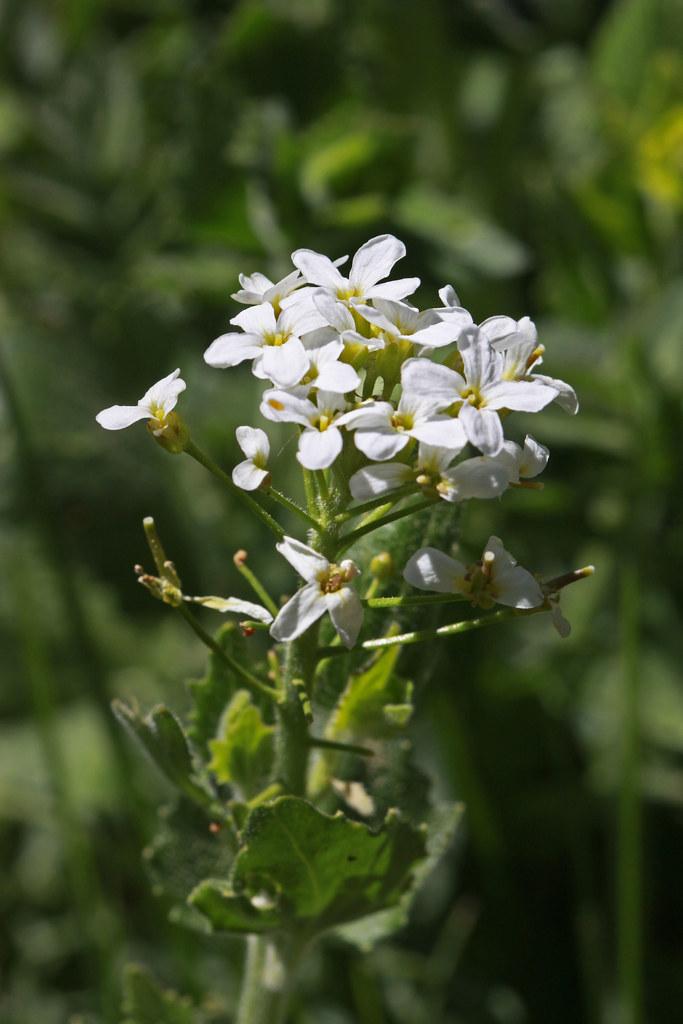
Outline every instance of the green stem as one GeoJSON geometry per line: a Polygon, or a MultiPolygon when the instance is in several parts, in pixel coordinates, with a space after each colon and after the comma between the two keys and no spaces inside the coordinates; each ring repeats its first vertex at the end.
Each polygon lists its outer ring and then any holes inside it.
{"type": "Polygon", "coordinates": [[[308,742],[309,746],[315,748],[329,749],[369,757],[374,756],[374,750],[357,745],[315,737],[309,737],[308,742]]]}
{"type": "MultiPolygon", "coordinates": [[[[432,629],[424,629],[396,635],[368,640],[360,644],[360,648],[367,650],[381,649],[387,647],[398,645],[409,645],[455,635],[482,628],[519,617],[524,617],[546,611],[546,607],[542,605],[537,608],[527,609],[504,609],[489,615],[475,619],[467,620],[432,629]]],[[[347,653],[345,649],[332,646],[319,648],[318,653],[319,660],[347,653]]]]}
{"type": "Polygon", "coordinates": [[[285,1024],[292,975],[287,971],[280,952],[274,942],[269,938],[250,934],[247,939],[247,947],[245,967],[239,1004],[235,1024],[285,1024]]]}
{"type": "Polygon", "coordinates": [[[195,633],[209,649],[228,665],[234,672],[244,680],[247,685],[271,699],[277,700],[280,696],[279,691],[271,687],[253,675],[238,662],[226,651],[220,645],[202,626],[185,604],[177,605],[177,610],[190,626],[195,633]]]}
{"type": "Polygon", "coordinates": [[[226,473],[202,450],[190,439],[185,448],[185,452],[203,466],[227,487],[233,495],[244,504],[280,539],[285,535],[283,529],[269,513],[247,492],[237,487],[233,482],[230,476],[226,473]]]}
{"type": "Polygon", "coordinates": [[[336,517],[337,522],[346,522],[348,519],[362,516],[371,511],[386,504],[394,504],[402,498],[417,493],[418,489],[417,485],[411,482],[400,487],[345,511],[336,517]]]}
{"type": "Polygon", "coordinates": [[[622,639],[623,658],[621,782],[618,811],[617,878],[618,954],[619,988],[623,1024],[640,1024],[643,1018],[642,994],[642,818],[639,785],[640,739],[640,677],[638,653],[638,575],[634,565],[627,565],[623,571],[621,601],[622,639]]]}
{"type": "Polygon", "coordinates": [[[246,552],[242,551],[235,555],[233,560],[236,568],[244,578],[263,604],[274,617],[278,614],[279,608],[262,583],[248,565],[246,561],[246,552]]]}
{"type": "Polygon", "coordinates": [[[434,506],[434,499],[426,499],[395,511],[386,516],[363,525],[341,538],[340,545],[336,553],[337,557],[345,551],[365,535],[406,516],[419,512],[434,506]]]}
{"type": "Polygon", "coordinates": [[[316,486],[313,471],[303,468],[304,487],[308,509],[308,512],[313,519],[313,513],[318,509],[318,502],[316,486]]]}
{"type": "Polygon", "coordinates": [[[276,776],[288,793],[301,796],[306,792],[306,776],[308,764],[309,738],[305,705],[307,698],[307,690],[315,668],[315,650],[318,630],[316,625],[303,636],[288,644],[284,669],[284,690],[277,705],[279,725],[276,743],[276,776]]]}
{"type": "Polygon", "coordinates": [[[271,486],[266,493],[270,497],[276,501],[289,511],[305,521],[311,527],[320,531],[320,523],[304,509],[291,499],[271,486]]]}
{"type": "Polygon", "coordinates": [[[368,596],[361,599],[363,604],[371,608],[387,608],[446,604],[466,600],[465,596],[461,594],[428,594],[426,595],[412,595],[379,597],[377,598],[368,596]]]}

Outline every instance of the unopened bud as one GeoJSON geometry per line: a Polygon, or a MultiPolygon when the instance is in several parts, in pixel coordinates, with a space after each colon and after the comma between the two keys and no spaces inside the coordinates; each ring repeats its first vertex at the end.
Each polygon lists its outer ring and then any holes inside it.
{"type": "Polygon", "coordinates": [[[370,573],[378,579],[382,580],[387,579],[394,575],[395,569],[393,558],[388,551],[384,551],[375,555],[370,562],[370,573]]]}
{"type": "Polygon", "coordinates": [[[244,549],[238,549],[233,556],[233,560],[234,564],[238,567],[245,564],[247,560],[248,556],[248,552],[244,549]]]}

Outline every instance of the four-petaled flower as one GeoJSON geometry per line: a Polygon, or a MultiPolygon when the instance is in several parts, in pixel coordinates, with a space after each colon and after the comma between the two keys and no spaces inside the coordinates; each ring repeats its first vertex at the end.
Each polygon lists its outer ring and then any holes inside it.
{"type": "Polygon", "coordinates": [[[272,389],[265,391],[260,409],[263,415],[272,421],[296,423],[304,427],[299,439],[297,458],[301,465],[310,470],[329,468],[342,450],[343,440],[339,425],[343,414],[348,406],[342,394],[318,390],[314,402],[300,395],[284,391],[272,389]]]}
{"type": "Polygon", "coordinates": [[[350,649],[355,643],[362,624],[363,610],[359,597],[349,585],[358,574],[357,566],[350,560],[343,560],[339,564],[333,563],[310,547],[291,537],[286,537],[275,546],[304,580],[305,584],[281,609],[271,627],[270,634],[278,641],[288,641],[296,639],[328,611],[342,643],[350,649]]]}
{"type": "Polygon", "coordinates": [[[343,277],[335,263],[326,256],[307,249],[296,250],[292,255],[293,263],[302,273],[309,284],[320,286],[342,301],[382,298],[401,299],[413,293],[420,284],[420,278],[407,278],[381,284],[390,273],[395,263],[406,254],[405,245],[391,234],[385,234],[371,239],[359,248],[353,258],[348,278],[343,277]]]}
{"type": "Polygon", "coordinates": [[[480,561],[470,567],[432,547],[422,548],[411,557],[404,570],[404,578],[410,584],[420,589],[442,593],[460,593],[474,604],[486,609],[496,603],[519,609],[531,609],[544,604],[545,598],[542,589],[533,575],[519,565],[510,553],[506,551],[498,537],[490,536],[480,561]]]}
{"type": "Polygon", "coordinates": [[[373,460],[384,461],[393,458],[413,439],[433,445],[439,444],[452,450],[456,453],[464,448],[467,442],[464,430],[457,419],[439,413],[445,404],[439,396],[435,399],[404,390],[396,409],[390,402],[368,401],[355,410],[346,413],[342,422],[350,430],[355,430],[355,442],[358,449],[373,460]]]}
{"type": "Polygon", "coordinates": [[[138,402],[136,406],[127,406],[115,405],[105,409],[96,415],[96,420],[99,425],[108,430],[117,430],[126,428],[143,419],[150,419],[150,428],[155,435],[161,434],[166,428],[168,415],[176,406],[179,394],[186,389],[186,382],[180,378],[180,368],[153,385],[138,402]]]}

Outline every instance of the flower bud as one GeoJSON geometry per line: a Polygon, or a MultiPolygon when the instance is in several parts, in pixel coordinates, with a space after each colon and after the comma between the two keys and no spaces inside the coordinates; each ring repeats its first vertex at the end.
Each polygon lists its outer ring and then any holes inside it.
{"type": "Polygon", "coordinates": [[[374,556],[370,562],[370,573],[378,579],[385,580],[394,575],[395,568],[392,556],[389,552],[383,551],[374,556]]]}

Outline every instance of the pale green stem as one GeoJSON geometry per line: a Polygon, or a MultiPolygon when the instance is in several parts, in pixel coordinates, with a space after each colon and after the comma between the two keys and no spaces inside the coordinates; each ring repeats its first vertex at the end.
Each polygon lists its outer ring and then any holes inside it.
{"type": "Polygon", "coordinates": [[[367,596],[361,599],[363,604],[371,608],[384,608],[405,607],[446,604],[466,600],[465,594],[428,594],[426,595],[412,595],[377,597],[367,596]]]}
{"type": "Polygon", "coordinates": [[[335,518],[339,522],[345,522],[349,519],[364,515],[369,512],[377,508],[387,504],[394,504],[402,498],[416,493],[419,489],[417,485],[411,482],[401,487],[349,509],[340,514],[335,518]]]}
{"type": "Polygon", "coordinates": [[[239,1004],[235,1024],[285,1024],[291,980],[291,973],[282,961],[280,952],[269,937],[250,935],[247,939],[247,947],[245,967],[239,1004]]]}
{"type": "Polygon", "coordinates": [[[274,617],[278,615],[279,608],[264,586],[253,571],[248,565],[246,561],[246,553],[242,552],[235,555],[233,560],[236,568],[244,578],[266,608],[274,617]]]}
{"type": "Polygon", "coordinates": [[[188,441],[184,451],[204,467],[226,486],[233,495],[244,504],[281,540],[284,535],[284,530],[268,512],[247,492],[236,486],[229,475],[222,470],[211,458],[192,441],[188,441]]]}
{"type": "Polygon", "coordinates": [[[311,527],[317,530],[321,529],[319,521],[311,515],[294,501],[271,486],[266,493],[270,497],[289,511],[305,521],[311,527]]]}
{"type": "Polygon", "coordinates": [[[220,645],[211,634],[206,631],[185,604],[177,605],[177,610],[188,623],[195,633],[210,650],[230,667],[248,686],[270,698],[277,700],[280,696],[279,692],[253,675],[246,669],[227,652],[220,645]]]}
{"type": "Polygon", "coordinates": [[[434,505],[434,499],[425,499],[425,500],[397,510],[388,515],[359,527],[340,539],[340,545],[335,553],[337,557],[344,552],[363,536],[395,521],[412,514],[420,512],[434,505]]]}

